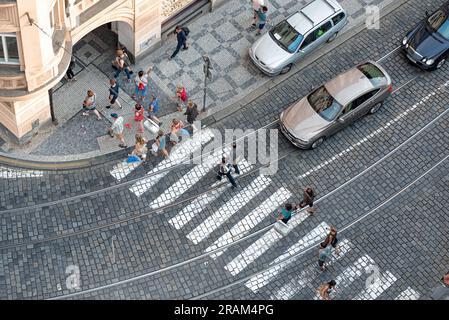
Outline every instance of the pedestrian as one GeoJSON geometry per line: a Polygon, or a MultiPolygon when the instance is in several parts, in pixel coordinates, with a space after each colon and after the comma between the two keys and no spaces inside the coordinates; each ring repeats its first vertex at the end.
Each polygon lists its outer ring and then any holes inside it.
{"type": "Polygon", "coordinates": [[[117,50],[116,51],[116,58],[113,64],[115,66],[116,70],[114,77],[114,78],[118,78],[122,71],[124,71],[127,77],[128,82],[131,82],[131,75],[132,71],[131,68],[131,64],[128,56],[124,52],[123,50],[119,49],[117,50]]]}
{"type": "Polygon", "coordinates": [[[442,280],[445,286],[449,287],[449,271],[443,276],[442,280]]]}
{"type": "Polygon", "coordinates": [[[146,147],[147,141],[141,136],[143,135],[136,134],[135,137],[135,147],[132,153],[132,155],[138,156],[139,157],[143,160],[146,161],[147,157],[147,151],[148,153],[147,145],[146,147]]]}
{"type": "Polygon", "coordinates": [[[138,123],[139,127],[137,131],[137,132],[142,134],[144,131],[144,120],[145,118],[144,113],[144,109],[141,104],[137,103],[135,106],[134,115],[134,120],[138,123]]]}
{"type": "Polygon", "coordinates": [[[163,124],[157,116],[159,109],[159,99],[152,95],[150,98],[150,104],[148,110],[148,117],[153,120],[159,124],[159,126],[163,124]]]}
{"type": "Polygon", "coordinates": [[[175,50],[171,56],[170,56],[169,60],[171,60],[178,54],[179,50],[183,47],[183,50],[188,50],[187,41],[187,36],[184,30],[179,25],[175,27],[175,32],[177,36],[177,46],[175,50]]]}
{"type": "Polygon", "coordinates": [[[303,208],[308,205],[309,207],[307,210],[307,212],[311,215],[313,215],[314,214],[316,209],[315,208],[313,202],[316,195],[314,191],[311,187],[308,187],[304,189],[303,195],[303,199],[300,203],[298,207],[303,208]]]}
{"type": "Polygon", "coordinates": [[[259,8],[258,15],[258,20],[259,20],[258,24],[258,28],[256,34],[256,35],[260,35],[262,30],[265,26],[268,21],[268,9],[266,6],[262,6],[259,8]]]}
{"type": "Polygon", "coordinates": [[[296,206],[294,206],[290,203],[287,203],[284,208],[278,210],[279,215],[277,219],[278,221],[280,220],[286,224],[287,224],[291,217],[293,210],[296,209],[296,206]]]}
{"type": "Polygon", "coordinates": [[[150,66],[146,73],[143,70],[139,71],[134,80],[135,86],[135,91],[132,96],[133,99],[138,99],[140,95],[140,100],[144,100],[147,94],[148,88],[148,77],[152,70],[152,66],[151,68],[150,66]]]}
{"type": "Polygon", "coordinates": [[[177,85],[176,90],[176,96],[171,99],[173,99],[175,100],[177,104],[177,108],[179,112],[183,112],[184,105],[185,103],[188,99],[185,87],[181,85],[177,85]]]}
{"type": "Polygon", "coordinates": [[[239,175],[240,175],[240,169],[238,165],[238,164],[240,161],[240,157],[241,156],[237,155],[237,145],[234,141],[233,146],[232,156],[234,172],[239,175]]]}
{"type": "Polygon", "coordinates": [[[320,267],[322,271],[324,271],[326,267],[325,264],[326,260],[328,259],[331,254],[332,246],[328,246],[323,248],[321,247],[320,246],[318,257],[319,255],[318,261],[319,267],[320,267]]]}
{"type": "Polygon", "coordinates": [[[111,108],[111,106],[115,104],[121,109],[122,109],[122,105],[121,104],[118,100],[119,92],[119,85],[115,79],[110,79],[109,97],[108,97],[110,104],[111,105],[106,106],[107,109],[111,108]]]}
{"type": "Polygon", "coordinates": [[[123,116],[120,116],[116,113],[112,113],[111,116],[114,120],[113,124],[109,130],[115,137],[120,142],[119,147],[122,148],[127,148],[124,138],[123,132],[124,130],[124,120],[123,116]]]}
{"type": "Polygon", "coordinates": [[[184,126],[184,123],[181,121],[177,119],[173,119],[172,122],[172,124],[170,130],[170,142],[174,145],[178,143],[179,142],[179,138],[178,138],[180,131],[184,126]]]}
{"type": "Polygon", "coordinates": [[[194,132],[197,130],[197,129],[194,124],[194,123],[196,119],[199,114],[197,105],[191,100],[188,101],[186,112],[184,113],[187,117],[187,122],[191,125],[193,133],[194,132]]]}
{"type": "Polygon", "coordinates": [[[73,70],[75,66],[75,60],[73,59],[71,59],[67,72],[66,71],[66,76],[69,82],[71,81],[75,81],[77,80],[76,78],[73,70]]]}
{"type": "Polygon", "coordinates": [[[338,245],[337,230],[334,226],[330,227],[330,231],[329,233],[326,237],[324,241],[320,244],[320,248],[323,249],[329,247],[333,247],[336,251],[337,255],[338,254],[340,253],[340,249],[338,245]]]}
{"type": "Polygon", "coordinates": [[[96,111],[96,96],[93,90],[89,90],[88,89],[87,94],[83,103],[83,115],[85,116],[89,116],[90,112],[92,112],[97,116],[97,120],[101,120],[101,117],[98,111],[97,109],[96,111]]]}
{"type": "Polygon", "coordinates": [[[317,291],[320,297],[325,300],[330,300],[330,296],[329,296],[332,291],[333,290],[337,291],[335,287],[336,285],[336,281],[334,280],[332,280],[328,282],[323,284],[318,287],[317,291]]]}
{"type": "Polygon", "coordinates": [[[166,148],[166,137],[163,131],[161,130],[159,130],[158,134],[152,146],[152,150],[157,156],[158,152],[161,152],[165,158],[168,158],[169,156],[168,152],[166,148]]]}
{"type": "Polygon", "coordinates": [[[231,171],[231,166],[227,161],[226,157],[222,157],[222,160],[219,169],[218,175],[218,179],[221,180],[223,176],[226,176],[228,180],[231,184],[234,189],[238,187],[238,186],[233,177],[231,171]]]}
{"type": "Polygon", "coordinates": [[[265,5],[264,0],[252,0],[253,6],[253,21],[252,26],[255,27],[256,27],[256,23],[258,18],[258,14],[260,7],[265,5]]]}

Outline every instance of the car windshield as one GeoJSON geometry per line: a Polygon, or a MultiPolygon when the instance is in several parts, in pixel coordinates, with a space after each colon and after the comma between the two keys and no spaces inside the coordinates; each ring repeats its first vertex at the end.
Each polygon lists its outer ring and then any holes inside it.
{"type": "Polygon", "coordinates": [[[438,10],[438,11],[428,18],[427,23],[428,21],[428,26],[434,31],[438,33],[446,39],[449,40],[449,21],[447,13],[441,10],[438,10]]]}
{"type": "Polygon", "coordinates": [[[381,70],[377,67],[371,63],[366,63],[357,67],[359,71],[361,71],[369,80],[373,85],[373,86],[377,86],[388,83],[387,82],[387,80],[385,76],[381,70]]]}
{"type": "Polygon", "coordinates": [[[309,103],[314,110],[323,118],[328,121],[333,121],[337,117],[343,107],[332,97],[324,86],[322,86],[317,89],[308,96],[309,103]]]}
{"type": "Polygon", "coordinates": [[[271,37],[285,50],[291,53],[296,52],[303,39],[303,35],[299,33],[285,20],[274,27],[270,32],[271,37]]]}

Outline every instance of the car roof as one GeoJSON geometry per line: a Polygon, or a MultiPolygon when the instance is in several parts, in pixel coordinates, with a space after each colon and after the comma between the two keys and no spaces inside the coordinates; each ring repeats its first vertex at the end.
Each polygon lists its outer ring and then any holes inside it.
{"type": "Polygon", "coordinates": [[[294,27],[298,32],[304,35],[316,25],[321,23],[332,15],[337,12],[343,11],[343,9],[339,3],[335,0],[315,0],[310,3],[287,19],[288,23],[294,27]]]}
{"type": "Polygon", "coordinates": [[[340,104],[345,105],[349,103],[364,93],[375,87],[365,75],[356,67],[355,67],[339,75],[325,84],[327,90],[340,104]]]}

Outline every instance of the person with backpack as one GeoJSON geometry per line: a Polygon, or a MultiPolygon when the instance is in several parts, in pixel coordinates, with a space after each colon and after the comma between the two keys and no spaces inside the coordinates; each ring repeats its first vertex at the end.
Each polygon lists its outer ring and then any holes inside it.
{"type": "Polygon", "coordinates": [[[183,28],[179,26],[177,26],[176,25],[175,32],[177,36],[177,46],[175,50],[171,56],[170,56],[169,60],[171,60],[178,54],[179,50],[183,47],[183,50],[188,50],[187,41],[187,35],[185,30],[183,30],[187,28],[183,28]]]}
{"type": "Polygon", "coordinates": [[[122,71],[124,71],[127,77],[128,82],[131,82],[131,67],[130,69],[131,63],[129,58],[121,49],[117,49],[119,50],[116,50],[116,58],[113,64],[116,69],[115,73],[114,78],[118,78],[122,71]]]}

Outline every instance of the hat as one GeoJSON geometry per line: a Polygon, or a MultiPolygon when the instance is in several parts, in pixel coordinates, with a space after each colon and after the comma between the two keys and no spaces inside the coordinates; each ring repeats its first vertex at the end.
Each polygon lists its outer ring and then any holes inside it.
{"type": "Polygon", "coordinates": [[[111,116],[113,118],[118,118],[119,117],[117,113],[111,113],[110,117],[111,116]]]}

